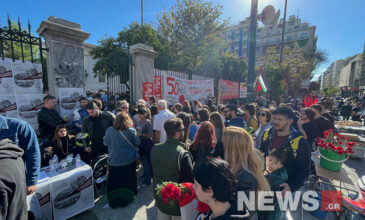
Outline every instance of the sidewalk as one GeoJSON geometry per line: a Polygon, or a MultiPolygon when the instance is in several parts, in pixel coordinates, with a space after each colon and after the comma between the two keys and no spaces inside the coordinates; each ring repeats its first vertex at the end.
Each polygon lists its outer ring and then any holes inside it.
{"type": "Polygon", "coordinates": [[[117,220],[123,219],[127,220],[134,219],[139,220],[143,219],[154,220],[156,219],[157,211],[155,205],[152,187],[152,183],[148,188],[143,188],[139,191],[136,201],[126,207],[114,209],[110,208],[109,206],[105,204],[105,198],[98,201],[92,211],[85,212],[79,215],[72,218],[72,219],[77,220],[117,220]]]}

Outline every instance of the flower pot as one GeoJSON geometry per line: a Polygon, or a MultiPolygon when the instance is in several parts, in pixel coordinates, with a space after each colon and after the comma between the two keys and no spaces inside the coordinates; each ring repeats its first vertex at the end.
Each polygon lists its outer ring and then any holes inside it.
{"type": "Polygon", "coordinates": [[[326,149],[320,148],[319,147],[320,162],[320,166],[326,169],[331,171],[335,171],[339,172],[341,169],[343,162],[347,160],[348,159],[348,155],[347,154],[343,154],[341,155],[337,153],[326,149]]]}

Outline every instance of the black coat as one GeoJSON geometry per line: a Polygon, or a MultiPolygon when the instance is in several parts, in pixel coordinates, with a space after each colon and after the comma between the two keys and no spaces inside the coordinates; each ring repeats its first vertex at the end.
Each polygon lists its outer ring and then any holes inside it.
{"type": "Polygon", "coordinates": [[[51,110],[44,107],[43,107],[38,114],[38,116],[37,120],[38,120],[40,136],[42,137],[51,139],[54,135],[56,126],[64,124],[66,124],[66,121],[64,121],[56,110],[51,110]]]}
{"type": "Polygon", "coordinates": [[[26,189],[26,185],[24,163],[22,159],[23,150],[16,145],[12,144],[12,142],[8,139],[4,139],[0,141],[0,165],[1,169],[0,176],[0,219],[11,219],[20,220],[27,219],[26,189]]]}

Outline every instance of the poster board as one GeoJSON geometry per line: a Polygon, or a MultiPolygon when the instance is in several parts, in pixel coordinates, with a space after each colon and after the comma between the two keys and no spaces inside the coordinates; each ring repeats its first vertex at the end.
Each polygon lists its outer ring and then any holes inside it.
{"type": "Polygon", "coordinates": [[[143,98],[147,103],[149,99],[149,97],[152,97],[153,96],[154,88],[153,89],[154,84],[152,83],[147,82],[143,82],[143,98]]]}
{"type": "Polygon", "coordinates": [[[15,95],[0,95],[0,114],[4,116],[14,118],[18,118],[17,106],[16,101],[15,95]]]}
{"type": "Polygon", "coordinates": [[[163,98],[168,101],[172,103],[176,103],[182,100],[186,99],[190,101],[195,99],[200,101],[204,103],[206,101],[210,98],[214,96],[214,84],[213,80],[191,80],[183,79],[172,76],[166,76],[163,80],[163,98]]]}
{"type": "Polygon", "coordinates": [[[154,81],[153,85],[154,95],[157,100],[163,99],[162,98],[162,77],[160,76],[154,76],[154,81]]]}
{"type": "Polygon", "coordinates": [[[1,58],[0,61],[0,96],[7,95],[14,95],[15,91],[14,84],[12,69],[12,63],[9,61],[3,61],[1,58]]]}
{"type": "Polygon", "coordinates": [[[33,128],[33,129],[38,130],[38,124],[37,117],[38,113],[43,106],[43,102],[44,94],[16,94],[17,112],[18,110],[19,119],[23,120],[29,123],[33,128]]]}
{"type": "Polygon", "coordinates": [[[69,118],[72,122],[73,112],[78,108],[80,108],[79,100],[83,95],[84,92],[82,88],[59,88],[58,91],[59,96],[59,100],[60,116],[63,118],[69,118]]]}
{"type": "Polygon", "coordinates": [[[239,98],[247,98],[247,87],[245,83],[240,83],[240,93],[239,98]]]}
{"type": "Polygon", "coordinates": [[[19,94],[39,94],[43,92],[42,73],[42,68],[41,64],[34,63],[28,62],[22,63],[24,62],[13,62],[12,65],[12,72],[14,81],[14,85],[16,93],[19,94]]]}
{"type": "Polygon", "coordinates": [[[218,86],[219,84],[219,98],[221,104],[222,102],[223,104],[224,100],[237,99],[239,94],[239,82],[234,81],[226,80],[219,79],[218,86]]]}
{"type": "Polygon", "coordinates": [[[92,182],[93,180],[92,178],[93,172],[90,166],[83,166],[77,168],[71,172],[62,173],[52,180],[51,189],[51,195],[54,217],[55,220],[61,220],[69,218],[93,207],[94,207],[94,191],[92,182]]]}

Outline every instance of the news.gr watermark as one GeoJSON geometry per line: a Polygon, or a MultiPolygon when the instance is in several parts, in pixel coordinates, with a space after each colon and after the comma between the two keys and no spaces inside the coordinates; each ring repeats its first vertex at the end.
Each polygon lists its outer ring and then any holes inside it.
{"type": "Polygon", "coordinates": [[[237,195],[238,211],[243,211],[245,205],[249,211],[274,211],[275,207],[275,201],[279,206],[281,211],[285,211],[287,210],[294,211],[298,210],[300,204],[304,210],[311,212],[319,209],[320,206],[321,211],[342,211],[342,207],[341,203],[342,199],[340,191],[322,191],[319,193],[316,191],[309,191],[301,192],[303,191],[287,192],[283,197],[281,191],[260,191],[258,192],[254,191],[250,191],[248,196],[242,191],[238,191],[237,195]],[[257,196],[258,200],[255,200],[257,196]]]}

